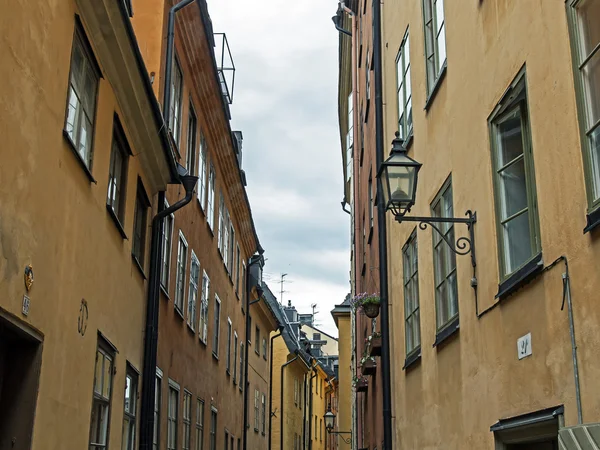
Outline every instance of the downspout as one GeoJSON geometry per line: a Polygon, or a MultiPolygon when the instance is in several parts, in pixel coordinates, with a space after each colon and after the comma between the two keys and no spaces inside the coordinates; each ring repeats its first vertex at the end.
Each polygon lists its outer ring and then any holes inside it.
{"type": "Polygon", "coordinates": [[[165,70],[164,95],[163,114],[165,124],[169,127],[170,115],[171,91],[170,87],[172,79],[173,50],[174,48],[175,24],[175,15],[179,10],[195,1],[196,0],[182,0],[182,1],[174,5],[169,12],[167,34],[166,61],[165,70]]]}
{"type": "Polygon", "coordinates": [[[284,369],[289,365],[298,359],[298,356],[295,357],[281,366],[281,370],[280,377],[281,381],[280,392],[280,450],[284,450],[283,444],[284,428],[284,369]]]}
{"type": "MultiPolygon", "coordinates": [[[[312,367],[313,374],[310,379],[310,385],[309,408],[309,420],[308,427],[309,443],[308,450],[312,450],[313,446],[312,426],[313,420],[313,380],[317,375],[316,368],[312,367]]],[[[316,434],[316,429],[315,432],[316,434]]]]}
{"type": "Polygon", "coordinates": [[[198,176],[184,175],[181,180],[186,192],[186,197],[164,210],[165,191],[160,191],[158,197],[158,212],[152,220],[152,229],[149,278],[148,283],[148,292],[146,314],[146,322],[144,344],[144,355],[142,373],[142,381],[140,416],[140,450],[151,450],[153,442],[155,394],[155,385],[158,338],[160,277],[161,265],[160,265],[162,237],[164,222],[164,218],[186,205],[191,201],[198,176]]]}
{"type": "Polygon", "coordinates": [[[249,373],[249,349],[248,349],[251,338],[250,321],[250,307],[251,305],[260,301],[260,294],[258,299],[251,302],[250,299],[251,290],[250,269],[253,265],[260,261],[260,258],[255,255],[249,259],[246,269],[246,284],[245,288],[246,302],[246,317],[245,326],[246,330],[245,337],[246,340],[245,345],[244,356],[245,360],[244,369],[245,384],[244,389],[244,406],[243,416],[244,420],[243,427],[243,450],[247,450],[247,432],[249,424],[248,421],[248,407],[249,395],[248,391],[250,385],[248,377],[249,373]]]}
{"type": "Polygon", "coordinates": [[[273,415],[272,410],[272,404],[273,382],[273,344],[275,339],[281,336],[281,334],[283,327],[280,325],[278,333],[270,337],[270,350],[269,385],[269,423],[268,446],[268,450],[271,450],[272,446],[272,419],[273,415]]]}
{"type": "Polygon", "coordinates": [[[307,394],[306,389],[307,381],[306,372],[303,377],[303,381],[304,393],[302,401],[303,403],[303,424],[302,445],[302,449],[305,450],[306,448],[306,431],[307,407],[306,403],[307,394]]]}
{"type": "MultiPolygon", "coordinates": [[[[379,269],[380,281],[381,320],[382,350],[381,360],[382,370],[383,418],[383,450],[392,450],[391,391],[390,360],[390,342],[388,289],[386,214],[384,202],[379,201],[377,206],[378,218],[379,269]]],[[[374,61],[375,95],[376,170],[378,174],[384,158],[383,95],[382,64],[381,8],[381,4],[377,1],[373,6],[373,27],[374,31],[373,54],[374,61]]],[[[377,186],[378,198],[383,199],[382,182],[378,179],[377,186]]]]}
{"type": "Polygon", "coordinates": [[[576,401],[578,420],[578,424],[583,424],[583,419],[581,397],[578,362],[574,323],[570,280],[568,263],[566,257],[564,257],[565,267],[565,273],[562,274],[564,289],[567,302],[570,335],[572,350],[572,358],[574,373],[574,380],[576,395],[576,401]]]}

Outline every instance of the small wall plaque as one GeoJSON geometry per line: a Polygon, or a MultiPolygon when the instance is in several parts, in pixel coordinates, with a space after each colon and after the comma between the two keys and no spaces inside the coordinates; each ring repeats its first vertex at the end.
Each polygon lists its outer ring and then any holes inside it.
{"type": "Polygon", "coordinates": [[[26,295],[24,295],[23,298],[22,310],[22,314],[25,316],[28,316],[29,312],[30,304],[30,298],[26,295]]]}
{"type": "Polygon", "coordinates": [[[520,360],[528,356],[532,355],[531,334],[531,332],[517,339],[518,358],[520,360]]]}
{"type": "Polygon", "coordinates": [[[27,265],[25,268],[24,275],[24,283],[27,291],[28,293],[31,289],[34,281],[34,278],[33,269],[31,265],[27,265]]]}

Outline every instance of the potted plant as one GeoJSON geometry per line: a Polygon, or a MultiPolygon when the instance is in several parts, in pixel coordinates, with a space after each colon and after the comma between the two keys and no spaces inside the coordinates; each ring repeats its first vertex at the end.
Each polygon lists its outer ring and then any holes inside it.
{"type": "Polygon", "coordinates": [[[379,295],[375,293],[371,294],[366,293],[362,293],[355,296],[352,302],[352,306],[355,310],[361,308],[367,317],[371,318],[375,318],[379,315],[380,305],[380,299],[379,295]]]}
{"type": "Polygon", "coordinates": [[[361,371],[363,376],[372,375],[376,374],[376,369],[377,365],[375,360],[373,357],[369,356],[364,356],[361,360],[361,371]]]}
{"type": "Polygon", "coordinates": [[[358,392],[366,392],[368,389],[368,379],[365,377],[361,375],[362,376],[355,376],[353,380],[353,385],[357,393],[358,392]]]}
{"type": "Polygon", "coordinates": [[[370,356],[381,356],[382,341],[381,334],[380,332],[375,332],[368,338],[369,342],[370,356]]]}

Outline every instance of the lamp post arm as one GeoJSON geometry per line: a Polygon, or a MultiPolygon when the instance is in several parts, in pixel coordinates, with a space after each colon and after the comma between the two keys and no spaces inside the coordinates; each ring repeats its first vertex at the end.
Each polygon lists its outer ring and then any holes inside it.
{"type": "Polygon", "coordinates": [[[332,435],[338,435],[347,445],[351,445],[352,442],[352,432],[348,431],[347,432],[333,431],[329,431],[328,429],[328,433],[332,435]],[[351,436],[348,438],[344,438],[346,437],[342,436],[344,434],[350,434],[351,436]]]}
{"type": "Polygon", "coordinates": [[[464,255],[471,254],[472,267],[476,267],[476,261],[474,235],[474,225],[477,220],[477,214],[469,210],[466,212],[467,218],[447,217],[431,217],[409,216],[400,215],[396,216],[396,220],[400,223],[405,222],[419,222],[419,229],[424,230],[429,226],[437,232],[455,254],[460,255],[464,255]],[[466,224],[469,232],[469,237],[459,237],[454,243],[449,239],[436,224],[442,223],[459,223],[466,224]]]}

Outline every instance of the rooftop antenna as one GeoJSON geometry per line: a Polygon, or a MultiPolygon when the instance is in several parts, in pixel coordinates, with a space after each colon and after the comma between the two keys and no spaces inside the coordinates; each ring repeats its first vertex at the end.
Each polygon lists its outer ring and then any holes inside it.
{"type": "Polygon", "coordinates": [[[312,312],[312,323],[313,327],[315,323],[315,317],[317,313],[318,315],[318,311],[316,311],[317,304],[315,303],[313,304],[311,304],[312,312]]]}
{"type": "Polygon", "coordinates": [[[289,274],[287,273],[281,273],[280,282],[280,304],[284,305],[283,304],[283,294],[288,291],[285,291],[284,288],[285,277],[289,274]]]}

